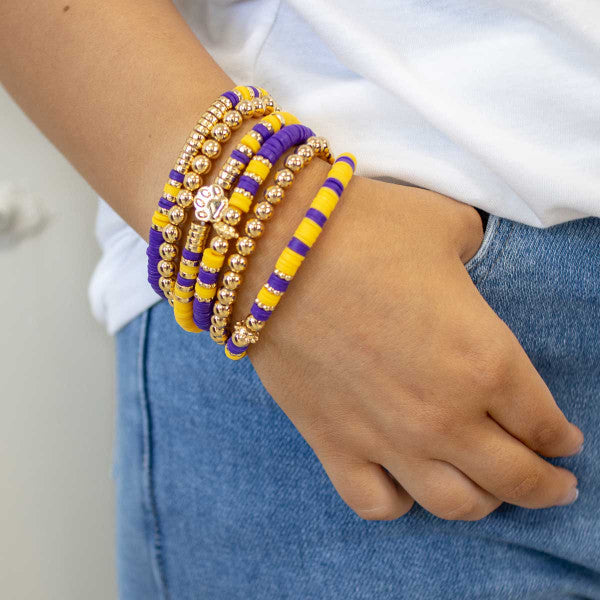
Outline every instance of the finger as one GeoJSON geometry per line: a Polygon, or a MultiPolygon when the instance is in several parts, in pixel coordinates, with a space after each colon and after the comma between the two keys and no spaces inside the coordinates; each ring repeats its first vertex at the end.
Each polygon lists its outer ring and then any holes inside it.
{"type": "Polygon", "coordinates": [[[575,455],[585,440],[583,434],[577,426],[569,422],[556,403],[550,391],[519,344],[510,378],[502,394],[491,398],[488,414],[508,432],[536,452],[548,457],[575,455]]]}
{"type": "Polygon", "coordinates": [[[450,462],[481,487],[499,499],[526,508],[541,508],[568,503],[569,499],[574,496],[577,483],[576,477],[568,470],[552,465],[504,430],[490,417],[484,419],[475,427],[462,431],[461,435],[437,450],[445,456],[440,457],[450,462]]]}
{"type": "Polygon", "coordinates": [[[360,518],[368,520],[394,520],[406,514],[415,502],[384,470],[380,465],[371,462],[336,458],[321,461],[331,481],[338,493],[344,501],[360,518]]]}
{"type": "Polygon", "coordinates": [[[495,510],[503,502],[479,486],[454,466],[446,462],[434,459],[426,459],[418,460],[410,459],[410,461],[394,460],[392,465],[386,466],[411,497],[426,510],[440,518],[448,520],[455,520],[472,521],[481,519],[495,510]]]}

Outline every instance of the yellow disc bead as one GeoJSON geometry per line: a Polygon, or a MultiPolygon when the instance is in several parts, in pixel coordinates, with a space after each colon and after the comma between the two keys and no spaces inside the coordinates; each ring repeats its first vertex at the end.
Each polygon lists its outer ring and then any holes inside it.
{"type": "Polygon", "coordinates": [[[236,86],[233,90],[239,92],[243,99],[248,100],[250,100],[253,96],[251,91],[245,86],[236,86]]]}
{"type": "Polygon", "coordinates": [[[247,353],[245,350],[243,353],[237,354],[233,354],[229,351],[227,347],[225,345],[225,348],[224,348],[226,356],[232,360],[239,360],[244,357],[245,357],[247,353]]]}
{"type": "Polygon", "coordinates": [[[323,213],[328,218],[329,218],[339,199],[338,195],[332,189],[322,187],[316,195],[311,205],[311,207],[316,209],[323,213]]]}
{"type": "Polygon", "coordinates": [[[247,168],[247,172],[253,173],[265,180],[269,174],[270,170],[268,166],[262,162],[256,159],[252,159],[249,164],[247,168]]]}
{"type": "Polygon", "coordinates": [[[240,142],[240,143],[244,144],[250,148],[255,155],[261,148],[261,144],[253,137],[246,133],[240,142]]]}
{"type": "Polygon", "coordinates": [[[249,198],[242,194],[238,192],[234,192],[231,196],[229,200],[229,207],[236,208],[245,214],[249,211],[252,201],[251,197],[249,198]]]}
{"type": "Polygon", "coordinates": [[[170,196],[176,197],[178,197],[177,196],[181,190],[181,189],[176,187],[169,184],[166,184],[163,189],[165,194],[172,195],[170,196]]]}
{"type": "Polygon", "coordinates": [[[295,231],[294,236],[299,239],[308,246],[312,247],[322,230],[322,228],[310,219],[305,217],[295,231]]]}
{"type": "Polygon", "coordinates": [[[224,262],[225,256],[217,253],[211,248],[207,248],[204,252],[202,256],[202,265],[210,269],[215,269],[220,270],[224,262]]]}
{"type": "Polygon", "coordinates": [[[274,294],[268,290],[264,287],[259,290],[256,300],[269,307],[274,307],[278,304],[281,297],[274,294]]]}
{"type": "Polygon", "coordinates": [[[195,292],[198,297],[205,299],[211,299],[215,296],[216,288],[207,288],[200,286],[197,283],[195,287],[195,292]]]}

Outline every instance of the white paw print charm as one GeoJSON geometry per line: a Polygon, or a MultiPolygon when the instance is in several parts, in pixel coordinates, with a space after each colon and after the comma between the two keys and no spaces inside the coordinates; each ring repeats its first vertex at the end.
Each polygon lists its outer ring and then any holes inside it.
{"type": "Polygon", "coordinates": [[[227,208],[228,204],[228,200],[222,187],[216,184],[210,184],[199,188],[194,200],[195,214],[196,218],[200,221],[206,221],[215,222],[219,220],[222,214],[227,208]]]}

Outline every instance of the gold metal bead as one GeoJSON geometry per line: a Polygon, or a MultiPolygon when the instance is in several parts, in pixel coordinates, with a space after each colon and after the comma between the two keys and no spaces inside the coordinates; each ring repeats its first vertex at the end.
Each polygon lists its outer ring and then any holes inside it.
{"type": "Polygon", "coordinates": [[[328,142],[325,138],[317,136],[312,136],[307,139],[306,144],[312,148],[316,154],[320,154],[324,152],[328,146],[328,142]]]}
{"type": "Polygon", "coordinates": [[[236,107],[237,111],[241,114],[244,119],[248,119],[253,116],[254,108],[251,100],[243,100],[238,103],[236,107]]]}
{"type": "Polygon", "coordinates": [[[302,157],[305,161],[305,163],[311,161],[315,154],[313,148],[307,144],[302,144],[296,149],[296,154],[302,157]]]}
{"type": "Polygon", "coordinates": [[[289,282],[290,281],[293,279],[293,276],[288,275],[277,269],[274,269],[274,273],[279,277],[284,280],[289,282]]]}
{"type": "Polygon", "coordinates": [[[176,257],[178,252],[176,246],[172,244],[167,242],[163,242],[159,248],[159,253],[162,259],[168,261],[172,261],[176,257]]]}
{"type": "Polygon", "coordinates": [[[223,329],[227,326],[229,319],[226,317],[224,317],[213,314],[211,317],[211,324],[215,326],[215,328],[223,329]]]}
{"type": "Polygon", "coordinates": [[[304,159],[298,154],[290,154],[285,161],[285,167],[289,169],[295,173],[301,170],[304,166],[304,159]]]}
{"type": "Polygon", "coordinates": [[[198,155],[192,160],[191,165],[192,170],[196,173],[200,175],[207,173],[210,169],[212,165],[210,159],[206,156],[202,155],[198,155]]]}
{"type": "Polygon", "coordinates": [[[218,290],[217,294],[217,298],[220,303],[228,306],[232,304],[235,300],[237,295],[235,291],[223,287],[218,290]]]}
{"type": "Polygon", "coordinates": [[[240,322],[237,322],[234,326],[234,330],[231,337],[232,341],[236,346],[241,347],[247,346],[252,343],[256,342],[258,340],[258,336],[254,332],[250,331],[247,327],[240,322]]]}
{"type": "Polygon", "coordinates": [[[209,139],[204,142],[202,146],[202,153],[210,159],[214,159],[218,157],[221,153],[221,146],[219,142],[213,139],[209,139]]]}
{"type": "Polygon", "coordinates": [[[264,326],[266,322],[256,319],[253,315],[249,315],[245,320],[245,325],[250,331],[257,332],[261,330],[264,326]]]}
{"type": "Polygon", "coordinates": [[[244,175],[245,176],[250,178],[257,182],[260,186],[263,183],[264,179],[259,175],[255,173],[249,172],[245,172],[244,175]]]}
{"type": "Polygon", "coordinates": [[[173,262],[165,260],[160,260],[157,266],[157,269],[160,275],[163,277],[169,278],[173,276],[175,269],[173,262]]]}
{"type": "Polygon", "coordinates": [[[219,328],[214,325],[210,325],[209,331],[211,338],[214,341],[218,343],[224,343],[225,339],[225,332],[224,328],[219,328]]]}
{"type": "Polygon", "coordinates": [[[252,158],[254,153],[253,152],[251,148],[245,144],[240,143],[236,146],[236,150],[246,155],[247,157],[252,158]]]}
{"type": "Polygon", "coordinates": [[[229,110],[233,108],[233,106],[231,100],[225,96],[221,96],[217,99],[229,110]]]}
{"type": "Polygon", "coordinates": [[[226,240],[233,239],[239,237],[239,235],[233,226],[227,224],[223,222],[214,222],[213,227],[214,231],[220,236],[226,240]]]}
{"type": "Polygon", "coordinates": [[[263,99],[265,106],[265,114],[269,115],[273,113],[275,109],[275,101],[272,96],[268,95],[263,98],[263,99]]]}
{"type": "Polygon", "coordinates": [[[245,231],[248,236],[252,238],[259,238],[264,232],[264,224],[260,220],[256,219],[251,219],[246,222],[245,227],[245,231]]]}
{"type": "Polygon", "coordinates": [[[185,221],[186,216],[185,212],[181,206],[176,205],[169,209],[169,215],[168,213],[170,223],[175,224],[173,225],[178,225],[185,221]]]}
{"type": "Polygon", "coordinates": [[[224,112],[219,106],[218,107],[216,102],[208,108],[208,111],[218,119],[220,120],[223,118],[224,112]]]}
{"type": "Polygon", "coordinates": [[[285,193],[284,189],[278,185],[273,185],[266,188],[264,192],[264,198],[273,205],[279,204],[284,197],[285,193]]]}
{"type": "Polygon", "coordinates": [[[232,312],[232,307],[227,305],[221,304],[220,302],[216,302],[213,307],[213,311],[215,315],[226,318],[230,316],[232,312]]]}
{"type": "Polygon", "coordinates": [[[228,125],[231,130],[237,130],[242,124],[243,120],[242,116],[239,111],[235,110],[230,110],[225,113],[223,118],[224,124],[228,125]]]}
{"type": "Polygon", "coordinates": [[[230,255],[228,259],[228,265],[231,270],[235,272],[243,272],[247,268],[248,262],[246,257],[239,254],[235,253],[230,255]]]}
{"type": "Polygon", "coordinates": [[[179,193],[176,199],[177,205],[180,207],[185,208],[189,207],[192,203],[194,199],[194,195],[192,191],[186,189],[182,189],[179,193]]]}
{"type": "Polygon", "coordinates": [[[194,172],[190,172],[185,175],[184,182],[184,187],[189,190],[194,191],[199,188],[202,184],[202,180],[201,176],[194,172]]]}
{"type": "Polygon", "coordinates": [[[204,125],[199,122],[195,126],[194,130],[203,137],[206,138],[210,135],[211,127],[209,126],[204,125]]]}
{"type": "Polygon", "coordinates": [[[216,252],[223,255],[227,253],[228,247],[228,241],[220,236],[214,236],[210,243],[210,247],[216,252]]]}
{"type": "Polygon", "coordinates": [[[163,230],[163,239],[168,242],[173,243],[179,240],[181,233],[179,229],[176,225],[170,224],[165,226],[163,230]]]}
{"type": "Polygon", "coordinates": [[[261,98],[255,98],[251,100],[252,104],[253,112],[253,116],[260,117],[264,115],[266,111],[266,106],[264,100],[261,98]]]}
{"type": "Polygon", "coordinates": [[[236,247],[237,252],[243,256],[247,256],[253,252],[255,248],[255,242],[251,238],[243,236],[245,237],[241,237],[237,240],[236,247]]]}
{"type": "Polygon", "coordinates": [[[286,168],[278,171],[275,176],[275,181],[280,187],[285,188],[289,187],[293,183],[294,175],[292,171],[286,168]]]}
{"type": "Polygon", "coordinates": [[[173,288],[174,284],[174,280],[170,278],[161,276],[159,279],[159,286],[161,290],[165,293],[171,291],[173,288]]]}
{"type": "Polygon", "coordinates": [[[266,201],[264,201],[257,204],[254,208],[254,212],[258,218],[262,221],[266,221],[271,219],[274,213],[273,205],[266,201]]]}
{"type": "Polygon", "coordinates": [[[231,136],[231,130],[227,124],[223,123],[218,123],[212,130],[211,134],[214,139],[221,143],[226,142],[231,136]]]}
{"type": "Polygon", "coordinates": [[[227,289],[231,290],[235,290],[241,285],[242,281],[242,276],[234,271],[227,271],[223,277],[223,284],[227,289]]]}
{"type": "Polygon", "coordinates": [[[232,207],[227,209],[223,215],[223,221],[227,224],[232,226],[236,226],[240,222],[241,218],[241,212],[237,209],[232,207]]]}

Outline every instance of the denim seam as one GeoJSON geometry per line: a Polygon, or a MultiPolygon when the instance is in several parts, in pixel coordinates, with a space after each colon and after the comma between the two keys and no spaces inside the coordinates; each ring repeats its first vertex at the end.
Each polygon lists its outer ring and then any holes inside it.
{"type": "Polygon", "coordinates": [[[152,569],[158,592],[162,600],[168,600],[168,591],[162,557],[161,534],[154,490],[152,440],[152,425],[150,405],[148,399],[147,388],[146,360],[148,323],[150,310],[146,310],[142,315],[139,338],[138,359],[138,385],[140,408],[142,420],[143,438],[143,474],[144,508],[151,527],[151,543],[150,554],[152,562],[152,569]]]}

